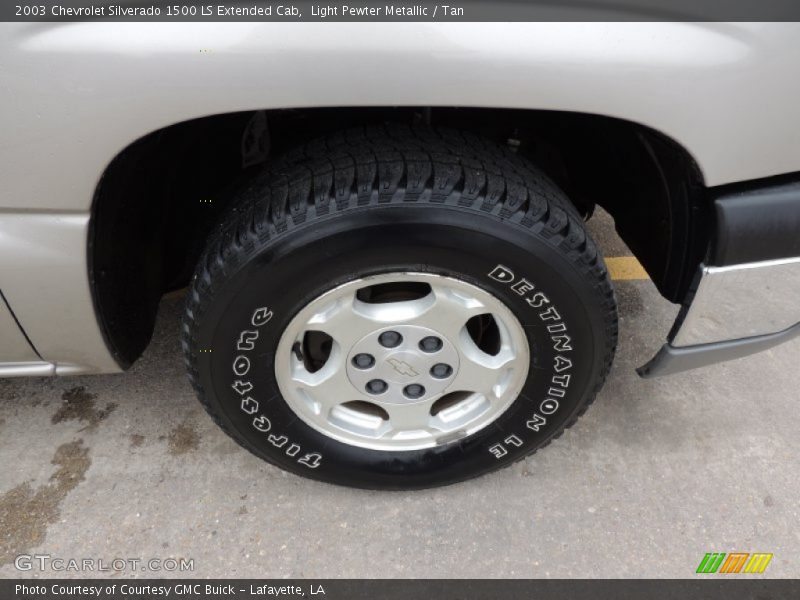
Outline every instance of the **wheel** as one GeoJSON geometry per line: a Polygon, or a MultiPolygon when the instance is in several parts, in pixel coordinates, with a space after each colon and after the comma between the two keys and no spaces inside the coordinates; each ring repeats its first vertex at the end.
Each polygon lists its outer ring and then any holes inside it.
{"type": "Polygon", "coordinates": [[[247,182],[232,200],[233,208],[209,242],[193,280],[184,317],[182,342],[191,381],[208,412],[225,431],[252,453],[293,473],[337,484],[376,489],[425,488],[459,481],[506,466],[547,444],[582,414],[600,389],[610,367],[616,343],[616,302],[602,259],[565,195],[535,167],[492,142],[458,132],[385,126],[349,131],[305,145],[247,182]]]}

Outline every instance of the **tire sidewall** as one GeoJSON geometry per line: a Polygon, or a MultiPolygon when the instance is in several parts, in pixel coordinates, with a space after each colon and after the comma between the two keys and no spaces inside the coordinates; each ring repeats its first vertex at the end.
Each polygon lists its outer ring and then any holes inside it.
{"type": "Polygon", "coordinates": [[[569,424],[594,393],[609,349],[607,325],[599,285],[550,239],[520,224],[452,206],[420,205],[390,205],[317,216],[245,252],[206,300],[198,331],[200,385],[212,409],[246,448],[284,469],[324,481],[366,488],[410,488],[440,485],[466,479],[514,462],[547,442],[569,424]],[[273,365],[279,339],[292,318],[312,300],[340,284],[367,276],[394,271],[435,273],[464,280],[498,297],[519,319],[528,340],[531,358],[528,378],[518,398],[496,421],[470,436],[442,446],[423,450],[388,452],[350,446],[323,435],[302,421],[280,396],[273,365]]]}

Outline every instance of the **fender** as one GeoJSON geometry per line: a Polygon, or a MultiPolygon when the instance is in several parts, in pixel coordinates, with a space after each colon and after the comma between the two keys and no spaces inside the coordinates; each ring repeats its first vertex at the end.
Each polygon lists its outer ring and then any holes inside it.
{"type": "Polygon", "coordinates": [[[800,58],[793,48],[797,28],[789,23],[425,23],[267,23],[0,23],[0,52],[4,58],[4,77],[12,92],[0,97],[0,124],[9,143],[0,148],[1,208],[88,211],[97,181],[112,158],[139,137],[172,124],[214,114],[262,109],[339,106],[460,106],[572,111],[625,119],[655,129],[681,144],[698,163],[709,186],[800,170],[800,121],[794,98],[800,97],[800,80],[782,74],[800,71],[800,58]],[[43,79],[58,94],[32,93],[43,79]]]}

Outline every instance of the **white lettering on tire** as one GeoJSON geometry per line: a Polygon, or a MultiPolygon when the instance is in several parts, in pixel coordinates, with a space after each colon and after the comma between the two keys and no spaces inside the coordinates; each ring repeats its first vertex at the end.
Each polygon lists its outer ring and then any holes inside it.
{"type": "Polygon", "coordinates": [[[255,350],[260,334],[259,329],[269,323],[274,315],[273,311],[267,307],[255,308],[249,324],[256,329],[245,329],[240,332],[235,343],[235,348],[238,353],[233,362],[232,371],[237,378],[233,380],[231,387],[241,399],[239,409],[245,414],[252,417],[251,425],[257,432],[267,434],[267,441],[275,448],[283,451],[286,457],[295,459],[300,464],[311,469],[316,469],[321,465],[323,458],[322,454],[315,452],[307,452],[301,455],[302,449],[300,444],[293,442],[286,436],[272,432],[272,423],[268,416],[259,412],[262,405],[250,394],[255,390],[252,382],[243,378],[250,372],[251,362],[246,353],[255,350]]]}
{"type": "MultiPolygon", "coordinates": [[[[508,286],[512,292],[523,298],[528,306],[538,310],[537,314],[540,320],[545,323],[555,353],[551,383],[546,395],[541,401],[538,408],[526,422],[526,431],[537,433],[548,423],[547,418],[557,412],[560,406],[559,400],[565,397],[571,379],[572,359],[565,355],[573,350],[572,339],[568,332],[568,328],[561,314],[544,292],[538,290],[534,280],[526,277],[518,277],[509,267],[499,264],[487,274],[492,279],[508,286]]],[[[509,455],[509,447],[521,447],[523,443],[524,433],[508,435],[504,440],[490,445],[488,451],[497,459],[501,459],[509,455]]]]}

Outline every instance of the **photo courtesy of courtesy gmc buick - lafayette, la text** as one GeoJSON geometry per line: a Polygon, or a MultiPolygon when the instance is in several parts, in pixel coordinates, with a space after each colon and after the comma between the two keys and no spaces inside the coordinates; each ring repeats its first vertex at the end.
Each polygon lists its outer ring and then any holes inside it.
{"type": "Polygon", "coordinates": [[[589,408],[608,375],[617,342],[617,306],[601,250],[584,227],[597,206],[610,214],[620,235],[664,298],[683,307],[656,355],[642,356],[640,376],[682,378],[682,372],[776,347],[800,333],[800,26],[792,23],[126,23],[93,20],[82,23],[0,23],[0,377],[123,372],[139,358],[152,336],[159,301],[166,292],[187,288],[180,337],[189,379],[210,417],[248,451],[292,473],[337,484],[376,489],[413,489],[454,483],[510,465],[554,440],[589,408]]]}

